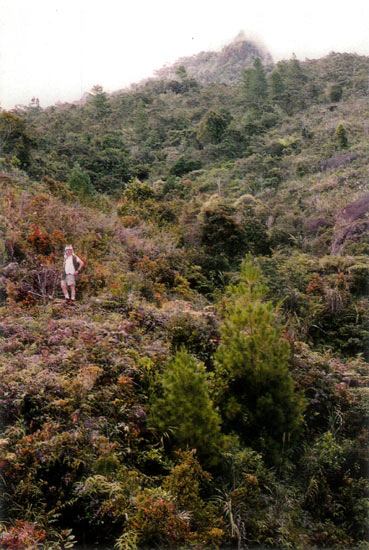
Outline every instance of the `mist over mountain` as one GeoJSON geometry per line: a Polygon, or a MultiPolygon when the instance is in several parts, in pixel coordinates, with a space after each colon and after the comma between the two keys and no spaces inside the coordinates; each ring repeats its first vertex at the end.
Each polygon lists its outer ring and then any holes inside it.
{"type": "Polygon", "coordinates": [[[265,66],[273,64],[273,60],[272,56],[263,45],[259,44],[255,41],[248,39],[245,33],[241,31],[232,42],[226,45],[219,51],[203,51],[192,56],[181,57],[176,62],[169,66],[165,66],[155,72],[156,77],[162,79],[176,78],[176,72],[182,65],[186,70],[188,76],[195,79],[204,84],[208,84],[214,82],[231,84],[239,82],[241,73],[243,69],[251,67],[255,59],[259,58],[265,66]]]}

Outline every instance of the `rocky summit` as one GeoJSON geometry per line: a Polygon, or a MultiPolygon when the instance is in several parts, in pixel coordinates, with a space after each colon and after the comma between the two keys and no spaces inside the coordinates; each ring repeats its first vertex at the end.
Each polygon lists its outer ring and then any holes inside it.
{"type": "Polygon", "coordinates": [[[178,59],[175,63],[170,66],[159,69],[155,74],[158,79],[166,79],[177,78],[176,72],[182,65],[186,70],[188,76],[195,79],[200,82],[206,84],[217,82],[230,84],[239,82],[243,69],[251,67],[255,59],[259,58],[265,65],[269,65],[273,63],[272,56],[264,47],[251,40],[248,40],[242,31],[231,43],[226,45],[219,51],[205,51],[195,55],[178,59]]]}

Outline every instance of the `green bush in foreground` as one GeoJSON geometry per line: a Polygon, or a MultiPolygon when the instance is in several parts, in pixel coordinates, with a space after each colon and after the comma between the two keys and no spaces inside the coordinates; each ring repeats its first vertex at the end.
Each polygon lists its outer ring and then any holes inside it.
{"type": "Polygon", "coordinates": [[[160,382],[160,395],[153,397],[150,418],[151,425],[160,431],[170,433],[172,439],[177,447],[184,448],[197,449],[199,456],[208,464],[216,464],[219,451],[220,429],[220,418],[210,398],[208,386],[208,377],[204,365],[198,362],[182,348],[169,362],[160,382]]]}

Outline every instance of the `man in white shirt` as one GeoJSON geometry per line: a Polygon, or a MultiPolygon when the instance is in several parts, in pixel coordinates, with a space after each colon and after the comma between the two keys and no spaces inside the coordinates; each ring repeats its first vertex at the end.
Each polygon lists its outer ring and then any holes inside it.
{"type": "Polygon", "coordinates": [[[67,245],[65,248],[63,270],[61,282],[61,286],[65,297],[69,302],[70,299],[75,302],[76,284],[76,274],[77,276],[85,263],[75,254],[71,245],[67,245]],[[68,287],[70,287],[71,297],[69,296],[68,287]]]}

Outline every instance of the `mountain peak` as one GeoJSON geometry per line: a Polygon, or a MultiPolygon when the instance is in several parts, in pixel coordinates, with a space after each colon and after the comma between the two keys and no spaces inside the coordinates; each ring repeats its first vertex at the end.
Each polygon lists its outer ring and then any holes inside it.
{"type": "Polygon", "coordinates": [[[170,66],[161,68],[155,72],[156,77],[163,79],[177,79],[176,70],[180,66],[184,66],[189,77],[194,78],[200,82],[207,84],[216,82],[223,83],[236,83],[240,80],[243,69],[253,66],[254,59],[259,58],[263,64],[272,64],[273,60],[271,55],[264,46],[254,40],[248,39],[244,31],[240,31],[236,37],[219,51],[204,51],[189,57],[183,57],[179,59],[170,66]]]}

